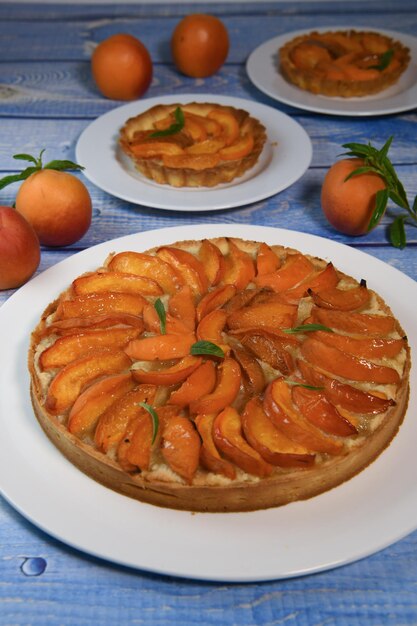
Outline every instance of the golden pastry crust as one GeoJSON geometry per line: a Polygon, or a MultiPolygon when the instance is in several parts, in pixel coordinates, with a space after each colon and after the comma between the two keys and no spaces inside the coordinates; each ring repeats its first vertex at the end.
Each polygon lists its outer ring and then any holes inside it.
{"type": "Polygon", "coordinates": [[[410,56],[409,49],[400,42],[378,32],[349,30],[345,31],[312,32],[306,35],[299,36],[286,43],[279,51],[279,60],[280,68],[285,78],[302,89],[318,94],[348,98],[368,96],[379,92],[396,83],[409,64],[410,56]]]}
{"type": "Polygon", "coordinates": [[[36,416],[49,438],[74,465],[91,477],[114,490],[147,503],[178,509],[208,512],[248,511],[278,506],[314,496],[339,485],[364,469],[387,447],[402,423],[408,405],[410,354],[404,332],[385,302],[364,284],[336,270],[332,264],[288,248],[235,239],[180,242],[144,253],[128,252],[111,255],[97,272],[90,272],[77,278],[45,311],[32,336],[29,358],[32,402],[36,416]],[[210,341],[223,349],[224,357],[190,354],[196,340],[210,341]],[[286,334],[284,328],[318,323],[323,327],[286,334]],[[166,312],[164,336],[155,306],[158,299],[166,312]],[[156,412],[160,423],[152,422],[149,406],[156,412]],[[194,305],[195,320],[188,314],[194,305]]]}
{"type": "Polygon", "coordinates": [[[120,134],[120,145],[122,150],[133,162],[136,168],[146,177],[160,184],[165,184],[175,187],[212,187],[224,183],[228,183],[241,176],[256,164],[262,152],[266,139],[266,132],[264,126],[244,110],[215,104],[194,102],[186,104],[157,105],[137,116],[130,118],[122,128],[120,134]],[[165,135],[154,137],[154,133],[164,131],[175,122],[175,112],[178,108],[184,114],[184,124],[179,131],[165,135]]]}

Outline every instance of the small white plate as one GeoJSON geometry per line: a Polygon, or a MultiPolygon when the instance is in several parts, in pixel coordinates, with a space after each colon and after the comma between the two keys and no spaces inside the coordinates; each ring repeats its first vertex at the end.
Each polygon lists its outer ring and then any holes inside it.
{"type": "MultiPolygon", "coordinates": [[[[331,115],[370,116],[384,115],[411,110],[417,107],[417,38],[401,33],[379,29],[375,31],[398,40],[410,49],[411,59],[408,67],[396,84],[381,92],[372,96],[349,98],[329,97],[308,92],[288,82],[279,71],[278,64],[278,51],[285,43],[298,36],[308,34],[312,29],[289,32],[266,41],[253,51],[247,61],[246,70],[251,81],[257,88],[276,100],[304,110],[331,115]]],[[[367,27],[331,27],[314,29],[320,32],[324,32],[332,30],[374,30],[367,27]]]]}
{"type": "Polygon", "coordinates": [[[244,99],[205,94],[180,94],[176,95],[140,100],[119,107],[99,117],[84,130],[76,145],[76,160],[85,167],[84,173],[89,180],[109,194],[136,204],[160,209],[180,211],[205,211],[227,209],[263,200],[287,188],[299,179],[309,167],[312,156],[312,147],[310,139],[305,130],[290,117],[268,106],[244,99]],[[267,141],[257,164],[242,176],[228,184],[220,185],[214,188],[176,188],[155,183],[142,176],[118,147],[119,132],[127,119],[143,112],[157,104],[187,103],[187,102],[210,102],[244,109],[263,123],[267,133],[267,141]]]}
{"type": "Polygon", "coordinates": [[[44,434],[34,416],[30,401],[27,356],[30,332],[35,327],[44,308],[80,273],[97,268],[111,251],[139,250],[183,240],[222,236],[232,236],[289,246],[334,262],[340,270],[367,281],[388,303],[406,331],[413,355],[417,354],[417,327],[415,323],[417,283],[394,268],[358,250],[323,238],[287,230],[249,225],[204,224],[142,232],[101,244],[74,255],[42,273],[17,291],[0,309],[0,370],[2,374],[2,389],[0,397],[0,489],[5,498],[24,516],[51,535],[75,548],[110,561],[139,569],[171,575],[216,581],[245,582],[286,578],[329,569],[363,558],[395,542],[417,528],[417,456],[415,452],[417,437],[417,422],[413,414],[417,405],[417,379],[415,367],[411,373],[410,409],[399,432],[389,447],[368,468],[345,484],[312,499],[273,509],[248,513],[196,514],[165,509],[142,503],[111,491],[90,479],[64,458],[44,434]]]}

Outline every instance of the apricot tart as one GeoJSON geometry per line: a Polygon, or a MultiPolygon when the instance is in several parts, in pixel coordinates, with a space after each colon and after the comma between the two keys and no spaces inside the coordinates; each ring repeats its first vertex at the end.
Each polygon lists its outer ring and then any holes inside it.
{"type": "Polygon", "coordinates": [[[314,32],[296,37],[284,45],[279,51],[280,68],[285,78],[302,89],[318,94],[345,97],[365,96],[380,92],[396,82],[407,67],[410,59],[409,49],[391,37],[375,32],[349,30],[345,31],[314,32]]]}
{"type": "Polygon", "coordinates": [[[45,311],[32,336],[29,360],[33,406],[37,417],[46,434],[71,462],[91,477],[118,492],[152,504],[186,510],[216,512],[256,510],[312,497],[338,485],[360,472],[386,448],[401,425],[408,403],[410,354],[404,331],[382,298],[367,285],[339,272],[332,264],[288,248],[241,240],[220,238],[176,243],[145,252],[128,251],[110,255],[99,269],[80,276],[45,311]]]}
{"type": "Polygon", "coordinates": [[[244,110],[213,104],[196,102],[187,104],[158,105],[128,120],[120,131],[120,145],[122,150],[133,162],[137,170],[146,177],[160,184],[167,184],[176,187],[210,187],[229,182],[242,175],[256,164],[262,151],[266,138],[265,128],[258,120],[252,117],[244,110]]]}

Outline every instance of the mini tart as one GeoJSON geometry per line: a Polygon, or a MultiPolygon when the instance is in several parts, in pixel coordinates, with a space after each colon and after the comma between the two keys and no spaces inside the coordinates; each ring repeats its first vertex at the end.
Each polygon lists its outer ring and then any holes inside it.
{"type": "Polygon", "coordinates": [[[211,187],[224,183],[228,183],[242,175],[256,164],[265,144],[266,135],[264,126],[244,110],[213,104],[196,102],[187,104],[157,105],[137,116],[130,118],[122,128],[120,134],[120,145],[122,150],[133,162],[136,168],[145,176],[160,184],[166,184],[176,187],[211,187]],[[175,123],[175,111],[179,108],[184,115],[184,125],[179,131],[161,136],[153,136],[156,132],[165,131],[175,123]]]}
{"type": "Polygon", "coordinates": [[[30,340],[29,364],[33,409],[45,433],[70,461],[89,476],[117,492],[159,506],[201,512],[249,511],[278,506],[317,495],[343,483],[368,466],[390,443],[404,419],[409,395],[410,352],[404,332],[385,302],[363,282],[341,273],[330,263],[285,247],[235,239],[219,239],[179,242],[143,253],[125,252],[110,255],[99,269],[80,276],[46,309],[30,340]],[[195,343],[205,341],[206,351],[196,350],[195,343]],[[213,355],[213,345],[224,352],[213,355]]]}
{"type": "Polygon", "coordinates": [[[345,31],[314,32],[292,39],[279,50],[279,64],[284,77],[290,82],[307,91],[328,96],[351,97],[366,96],[377,93],[396,83],[409,64],[410,56],[408,48],[390,37],[374,32],[349,30],[345,31]]]}

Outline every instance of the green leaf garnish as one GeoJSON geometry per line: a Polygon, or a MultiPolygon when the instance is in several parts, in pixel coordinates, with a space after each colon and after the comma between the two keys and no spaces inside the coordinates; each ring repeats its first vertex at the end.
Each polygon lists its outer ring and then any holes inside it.
{"type": "Polygon", "coordinates": [[[158,432],[159,424],[159,420],[157,412],[154,410],[152,406],[145,402],[141,402],[137,405],[143,408],[148,412],[151,417],[153,430],[152,435],[151,445],[153,445],[155,441],[158,432]]]}
{"type": "Polygon", "coordinates": [[[160,298],[159,298],[154,302],[154,307],[158,315],[160,322],[160,326],[161,334],[166,334],[166,313],[164,305],[160,298]]]}
{"type": "Polygon", "coordinates": [[[182,130],[184,126],[185,120],[184,114],[181,108],[177,107],[174,112],[174,116],[176,121],[170,125],[167,129],[153,132],[150,136],[151,138],[155,138],[169,136],[177,133],[182,130]]]}
{"type": "Polygon", "coordinates": [[[399,179],[394,167],[387,155],[393,140],[391,135],[380,150],[370,144],[348,143],[342,145],[348,150],[343,155],[361,159],[363,164],[347,176],[345,180],[364,173],[374,173],[381,177],[386,185],[385,189],[379,190],[376,194],[375,208],[368,227],[368,231],[372,230],[378,224],[385,213],[389,199],[399,207],[405,210],[408,214],[396,216],[389,228],[390,243],[397,248],[404,248],[406,244],[405,222],[412,220],[413,225],[417,226],[417,195],[411,207],[408,201],[406,192],[402,183],[399,179]]]}
{"type": "Polygon", "coordinates": [[[30,176],[34,173],[43,169],[51,169],[59,171],[68,170],[82,170],[85,168],[69,160],[55,160],[51,161],[44,166],[42,162],[42,157],[45,151],[43,148],[37,158],[32,155],[24,153],[21,153],[13,155],[14,159],[23,161],[27,161],[33,164],[33,165],[26,168],[19,173],[18,174],[8,175],[0,179],[0,190],[12,183],[26,180],[30,176]]]}
{"type": "Polygon", "coordinates": [[[390,64],[394,54],[394,50],[393,49],[389,49],[381,55],[379,63],[375,64],[376,65],[369,66],[369,69],[375,69],[381,71],[385,70],[389,65],[390,64]]]}
{"type": "Polygon", "coordinates": [[[285,382],[289,385],[294,386],[298,386],[311,390],[322,390],[325,388],[322,386],[315,386],[302,383],[296,381],[286,380],[285,382]]]}
{"type": "Polygon", "coordinates": [[[223,350],[217,345],[209,341],[200,340],[193,344],[190,349],[190,355],[203,355],[216,356],[222,358],[226,357],[223,350]]]}
{"type": "Polygon", "coordinates": [[[306,324],[290,328],[282,329],[284,333],[291,334],[295,334],[307,332],[312,332],[320,330],[330,332],[335,332],[330,328],[321,324],[315,324],[306,324]]]}

